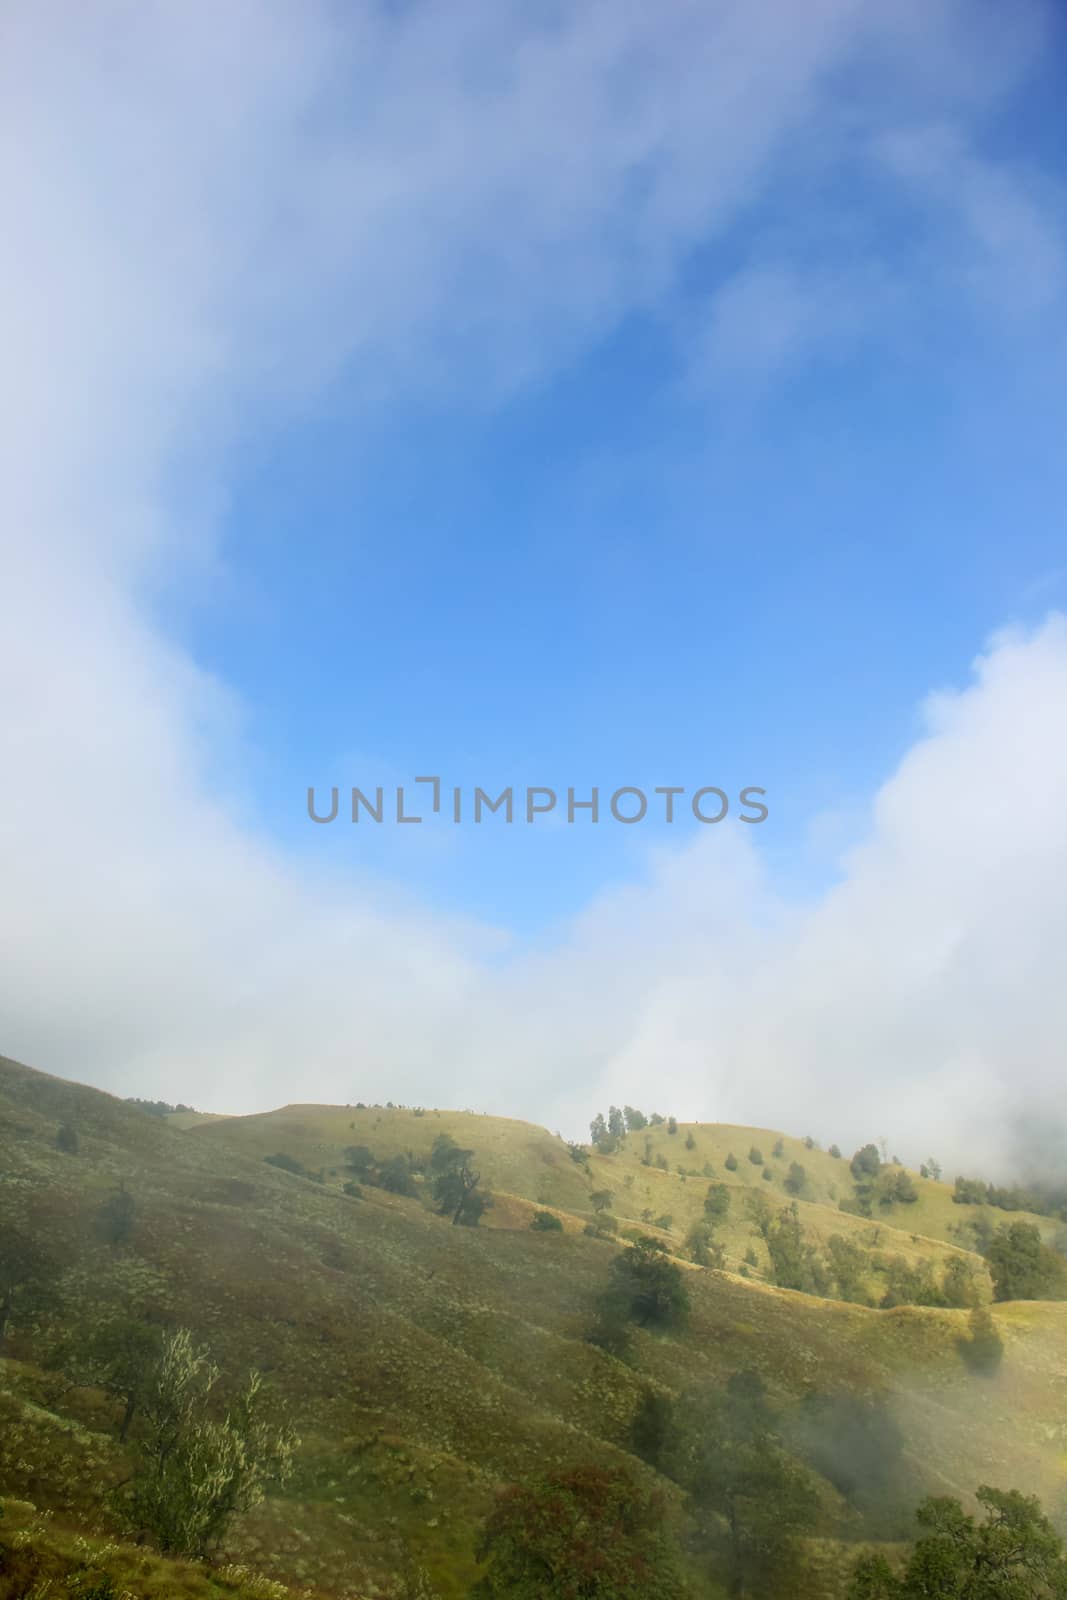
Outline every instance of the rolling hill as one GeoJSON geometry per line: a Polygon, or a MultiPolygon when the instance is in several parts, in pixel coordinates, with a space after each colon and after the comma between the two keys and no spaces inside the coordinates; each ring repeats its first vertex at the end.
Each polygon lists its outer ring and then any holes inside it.
{"type": "MultiPolygon", "coordinates": [[[[847,1162],[775,1131],[697,1124],[632,1133],[615,1153],[576,1160],[561,1138],[523,1122],[444,1110],[293,1105],[259,1116],[163,1120],[107,1095],[0,1059],[0,1227],[39,1237],[60,1267],[55,1303],[12,1327],[0,1364],[0,1495],[9,1523],[51,1511],[54,1540],[118,1528],[103,1491],[128,1472],[128,1450],[117,1439],[114,1403],[95,1389],[69,1387],[48,1363],[56,1328],[93,1325],[118,1305],[159,1323],[188,1326],[229,1377],[258,1367],[302,1436],[292,1481],[233,1525],[220,1561],[233,1569],[229,1591],[205,1570],[172,1566],[142,1573],[140,1593],[240,1593],[249,1573],[326,1595],[385,1596],[413,1560],[446,1600],[466,1594],[476,1574],[474,1535],[499,1486],[551,1465],[617,1461],[664,1493],[671,1522],[684,1527],[682,1491],[634,1455],[629,1429],[642,1396],[754,1370],[784,1409],[840,1393],[878,1399],[890,1416],[914,1499],[929,1491],[967,1496],[983,1480],[1039,1494],[1049,1510],[1063,1512],[1067,1445],[1067,1302],[1008,1302],[993,1309],[1006,1352],[995,1377],[975,1377],[958,1356],[967,1311],[902,1305],[887,1311],[776,1287],[743,1199],[764,1192],[777,1209],[793,1201],[813,1243],[835,1234],[934,1268],[963,1254],[989,1296],[983,1261],[961,1245],[960,1224],[983,1208],[954,1205],[949,1186],[914,1178],[918,1198],[868,1220],[836,1209],[851,1188],[847,1162]],[[621,1241],[593,1235],[596,1192],[607,1191],[618,1232],[654,1232],[685,1269],[693,1310],[683,1333],[636,1331],[633,1358],[624,1363],[586,1341],[592,1307],[621,1241]],[[470,1150],[495,1203],[477,1228],[453,1227],[429,1207],[419,1178],[408,1196],[363,1183],[361,1198],[345,1193],[347,1148],[365,1145],[379,1162],[410,1153],[422,1163],[441,1132],[470,1150]],[[731,1190],[723,1270],[701,1270],[684,1257],[684,1234],[701,1216],[710,1173],[731,1190]],[[98,1216],[120,1187],[133,1200],[133,1230],[119,1245],[99,1238],[98,1216]],[[560,1217],[561,1231],[534,1232],[528,1224],[542,1208],[560,1217]],[[791,1162],[805,1168],[799,1195],[786,1190],[791,1162]],[[75,1130],[76,1149],[57,1147],[61,1127],[75,1130]],[[268,1163],[281,1154],[310,1177],[268,1163]]],[[[862,1530],[836,1481],[820,1480],[829,1532],[812,1542],[807,1596],[836,1600],[862,1530]]],[[[695,1553],[689,1554],[694,1596],[722,1593],[695,1553]]]]}

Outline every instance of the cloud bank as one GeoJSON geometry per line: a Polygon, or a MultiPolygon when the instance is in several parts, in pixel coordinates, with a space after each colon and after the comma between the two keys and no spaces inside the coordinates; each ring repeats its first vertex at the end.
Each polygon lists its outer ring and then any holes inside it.
{"type": "MultiPolygon", "coordinates": [[[[825,162],[869,157],[940,210],[946,183],[960,191],[978,293],[1002,282],[1005,214],[1028,219],[1030,299],[1045,309],[1062,284],[1062,245],[1022,191],[929,121],[916,61],[949,63],[961,118],[1023,70],[1038,33],[1020,24],[993,66],[966,46],[956,6],[915,8],[825,0],[798,14],[781,4],[679,4],[668,29],[645,7],[603,2],[533,20],[521,6],[301,8],[243,0],[225,8],[116,2],[97,10],[43,2],[5,21],[3,179],[11,250],[0,268],[6,366],[0,381],[0,464],[4,485],[0,830],[2,1049],[34,1064],[124,1092],[158,1093],[225,1110],[362,1096],[489,1106],[578,1131],[598,1102],[669,1095],[676,1113],[786,1125],[846,1142],[884,1133],[906,1153],[1007,1160],[1003,1129],[1026,1110],[1063,1111],[1065,910],[1067,634],[1063,620],[991,642],[967,687],[930,700],[925,735],[883,787],[836,887],[808,905],[782,902],[749,841],[710,839],[650,859],[641,884],[604,892],[547,953],[511,952],[506,936],[359,884],[318,881],[249,827],[218,781],[241,748],[241,706],[157,624],[158,597],[190,567],[226,563],[218,532],[232,453],[258,428],[283,422],[343,372],[372,409],[475,390],[483,407],[558,368],[630,313],[659,307],[697,243],[717,236],[789,171],[794,138],[817,122],[825,162]],[[841,100],[840,73],[872,48],[894,64],[907,92],[865,108],[841,100]]],[[[825,331],[847,262],[811,276],[776,257],[706,311],[713,359],[743,360],[739,315],[771,297],[782,311],[748,359],[769,368],[825,331]]]]}

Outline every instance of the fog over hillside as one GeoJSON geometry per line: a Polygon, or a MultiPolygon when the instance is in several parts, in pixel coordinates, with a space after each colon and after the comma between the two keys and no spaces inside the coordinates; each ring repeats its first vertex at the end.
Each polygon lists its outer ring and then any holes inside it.
{"type": "MultiPolygon", "coordinates": [[[[1025,79],[1040,31],[1035,7],[996,50],[978,50],[954,5],[912,6],[819,4],[783,50],[775,5],[724,9],[713,27],[684,5],[668,34],[633,8],[596,4],[543,36],[513,8],[416,9],[404,24],[383,7],[341,32],[330,5],[145,6],[132,27],[49,4],[24,9],[4,27],[6,231],[20,243],[0,269],[7,358],[0,384],[0,457],[7,494],[0,674],[20,691],[0,724],[5,789],[0,846],[4,1051],[114,1091],[240,1113],[297,1100],[466,1104],[580,1133],[601,1101],[649,1101],[665,1082],[678,1115],[795,1128],[850,1146],[882,1135],[903,1155],[1002,1175],[1055,1161],[1064,1116],[1067,920],[1067,623],[1051,597],[1045,622],[1009,595],[999,631],[913,705],[911,726],[886,729],[880,768],[866,788],[833,797],[799,849],[812,870],[792,876],[740,827],[654,841],[537,937],[434,900],[346,858],[312,861],[267,826],[257,786],[261,721],[189,639],[188,614],[229,593],[224,521],[237,455],[256,437],[312,412],[342,370],[356,376],[355,431],[361,442],[379,405],[450,403],[457,379],[489,408],[551,375],[673,282],[695,241],[729,228],[751,193],[764,193],[798,129],[818,128],[831,164],[856,138],[908,196],[955,193],[984,305],[1014,292],[1033,315],[1062,311],[1065,260],[1060,203],[967,143],[970,121],[1025,79]],[[839,124],[825,84],[881,51],[901,78],[839,124]],[[615,92],[639,58],[649,75],[625,118],[615,92]],[[480,305],[458,316],[446,288],[474,275],[480,305]],[[498,96],[476,91],[510,56],[521,43],[498,96]],[[344,73],[368,90],[358,112],[339,88],[344,73]],[[930,107],[927,73],[943,72],[942,103],[930,107]],[[417,105],[417,141],[398,104],[417,105]]],[[[736,360],[743,308],[782,282],[763,276],[710,307],[707,339],[736,360]]],[[[806,317],[759,344],[760,374],[814,334],[806,317]]],[[[789,817],[791,797],[771,793],[772,817],[789,817]]],[[[826,316],[838,278],[808,306],[826,316]]]]}

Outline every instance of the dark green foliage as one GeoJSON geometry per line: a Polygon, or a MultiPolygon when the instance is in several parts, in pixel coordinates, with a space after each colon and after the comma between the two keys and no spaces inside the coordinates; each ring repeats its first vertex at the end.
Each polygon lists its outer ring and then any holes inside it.
{"type": "Polygon", "coordinates": [[[695,1264],[707,1268],[722,1269],[725,1264],[725,1253],[723,1245],[715,1240],[711,1224],[705,1221],[694,1224],[687,1233],[685,1243],[686,1253],[695,1264]]]}
{"type": "Polygon", "coordinates": [[[74,1127],[68,1123],[64,1123],[58,1128],[56,1138],[56,1148],[65,1154],[76,1154],[78,1150],[78,1136],[74,1127]]]}
{"type": "Polygon", "coordinates": [[[998,1186],[975,1179],[956,1177],[952,1200],[957,1204],[988,1205],[1007,1211],[1027,1211],[1034,1214],[1059,1217],[1067,1221],[1067,1196],[1060,1190],[1051,1190],[1040,1187],[998,1186]]]}
{"type": "Polygon", "coordinates": [[[895,1575],[883,1556],[864,1556],[855,1567],[848,1600],[1050,1600],[1067,1594],[1067,1568],[1061,1540],[1035,1498],[982,1486],[976,1495],[985,1512],[981,1522],[966,1514],[956,1499],[932,1497],[923,1502],[916,1515],[924,1533],[915,1545],[902,1572],[895,1575]]]}
{"type": "Polygon", "coordinates": [[[537,1211],[529,1224],[532,1231],[548,1232],[563,1232],[563,1226],[559,1217],[548,1211],[537,1211]]]}
{"type": "Polygon", "coordinates": [[[371,1181],[387,1192],[410,1198],[416,1196],[418,1192],[409,1158],[399,1152],[381,1165],[371,1181]]]}
{"type": "Polygon", "coordinates": [[[806,1172],[804,1166],[797,1162],[792,1162],[784,1182],[784,1186],[787,1191],[795,1196],[800,1195],[806,1182],[806,1172]]]}
{"type": "Polygon", "coordinates": [[[983,1306],[974,1306],[970,1313],[968,1337],[957,1340],[957,1346],[962,1360],[973,1373],[982,1376],[991,1376],[997,1371],[1003,1358],[1004,1344],[989,1310],[983,1306]]]}
{"type": "Polygon", "coordinates": [[[772,1156],[776,1159],[783,1159],[785,1151],[784,1141],[779,1137],[775,1143],[772,1150],[772,1156]]]}
{"type": "Polygon", "coordinates": [[[361,1185],[355,1181],[349,1180],[344,1183],[342,1187],[345,1194],[352,1198],[363,1199],[363,1190],[361,1185]]]}
{"type": "Polygon", "coordinates": [[[435,1140],[430,1162],[431,1188],[436,1208],[441,1215],[449,1216],[453,1224],[474,1227],[491,1203],[490,1197],[479,1190],[480,1174],[473,1169],[471,1162],[474,1151],[460,1148],[448,1134],[442,1134],[435,1140]]]}
{"type": "Polygon", "coordinates": [[[659,1241],[647,1236],[639,1236],[635,1242],[612,1261],[608,1285],[597,1299],[590,1341],[619,1355],[627,1347],[629,1325],[667,1329],[682,1327],[689,1316],[689,1298],[681,1269],[667,1258],[659,1241]]]}
{"type": "Polygon", "coordinates": [[[770,1257],[773,1281],[777,1286],[812,1294],[826,1295],[830,1287],[830,1274],[814,1249],[807,1241],[795,1202],[771,1221],[764,1235],[770,1257]]]}
{"type": "Polygon", "coordinates": [[[601,1145],[608,1137],[608,1126],[602,1113],[597,1113],[590,1123],[591,1142],[595,1145],[601,1145]]]}
{"type": "Polygon", "coordinates": [[[773,1173],[770,1167],[765,1167],[761,1174],[762,1179],[769,1182],[773,1180],[773,1173]]]}
{"type": "Polygon", "coordinates": [[[977,1302],[978,1292],[973,1272],[968,1262],[962,1256],[952,1256],[946,1263],[942,1277],[942,1291],[944,1302],[948,1307],[965,1308],[974,1306],[977,1302]]]}
{"type": "Polygon", "coordinates": [[[676,1135],[678,1131],[678,1124],[676,1118],[673,1116],[669,1116],[667,1120],[667,1129],[668,1135],[676,1135]]]}
{"type": "Polygon", "coordinates": [[[647,1117],[639,1110],[631,1106],[627,1106],[622,1109],[627,1132],[639,1131],[647,1126],[647,1117]]]}
{"type": "Polygon", "coordinates": [[[696,1147],[696,1142],[691,1130],[687,1132],[685,1142],[685,1148],[690,1151],[694,1150],[696,1147]]]}
{"type": "Polygon", "coordinates": [[[567,1146],[568,1152],[572,1160],[577,1164],[585,1167],[589,1167],[589,1157],[587,1151],[578,1143],[568,1142],[567,1146]]]}
{"type": "Polygon", "coordinates": [[[873,1144],[867,1144],[855,1153],[850,1163],[850,1170],[854,1179],[859,1183],[875,1178],[881,1170],[882,1163],[878,1148],[873,1144]]]}
{"type": "Polygon", "coordinates": [[[754,1165],[763,1167],[764,1162],[764,1158],[762,1153],[758,1147],[752,1146],[748,1154],[749,1161],[754,1165]]]}
{"type": "Polygon", "coordinates": [[[861,1304],[867,1303],[865,1281],[872,1265],[869,1253],[849,1237],[841,1235],[833,1235],[825,1242],[831,1271],[835,1280],[839,1297],[845,1301],[861,1304]]]}
{"type": "Polygon", "coordinates": [[[605,1189],[591,1192],[589,1198],[595,1212],[602,1213],[610,1209],[614,1196],[614,1191],[605,1189]]]}
{"type": "Polygon", "coordinates": [[[808,1474],[783,1448],[759,1377],[744,1372],[731,1377],[725,1389],[711,1384],[686,1391],[676,1409],[677,1425],[663,1453],[669,1473],[689,1491],[691,1508],[698,1522],[699,1538],[715,1577],[734,1597],[793,1595],[798,1562],[797,1535],[813,1528],[817,1514],[818,1498],[808,1474]]]}
{"type": "Polygon", "coordinates": [[[630,1441],[635,1454],[658,1471],[661,1467],[665,1450],[671,1433],[673,1414],[673,1402],[670,1396],[650,1388],[645,1390],[635,1412],[630,1429],[630,1441]]]}
{"type": "Polygon", "coordinates": [[[301,1161],[283,1152],[279,1152],[263,1158],[266,1163],[279,1169],[314,1182],[322,1183],[325,1179],[322,1172],[315,1172],[307,1169],[301,1161]]]}
{"type": "Polygon", "coordinates": [[[877,1263],[884,1273],[886,1286],[880,1305],[884,1309],[905,1305],[936,1307],[945,1305],[944,1291],[931,1262],[927,1260],[909,1261],[899,1255],[887,1258],[879,1258],[877,1263]]]}
{"type": "Polygon", "coordinates": [[[842,1153],[839,1146],[835,1143],[834,1143],[829,1146],[828,1153],[833,1159],[842,1159],[842,1153]]]}
{"type": "Polygon", "coordinates": [[[504,1491],[487,1519],[477,1546],[477,1558],[489,1565],[471,1593],[478,1600],[682,1600],[686,1590],[662,1527],[663,1503],[620,1470],[592,1465],[557,1471],[504,1491]]]}
{"type": "Polygon", "coordinates": [[[879,1205],[883,1207],[889,1207],[897,1203],[906,1204],[914,1203],[919,1199],[918,1192],[910,1175],[904,1169],[894,1169],[890,1171],[883,1171],[875,1188],[875,1196],[879,1205]]]}
{"type": "Polygon", "coordinates": [[[659,1126],[663,1124],[665,1119],[661,1113],[653,1112],[648,1119],[651,1126],[659,1126]]]}
{"type": "Polygon", "coordinates": [[[1020,1221],[1004,1225],[997,1229],[984,1251],[994,1284],[994,1297],[997,1301],[1055,1299],[1067,1296],[1067,1263],[1054,1251],[1043,1244],[1037,1225],[1020,1221]]]}
{"type": "Polygon", "coordinates": [[[151,1115],[162,1118],[174,1113],[193,1113],[196,1108],[180,1103],[174,1105],[161,1101],[151,1101],[133,1097],[126,1097],[125,1103],[135,1106],[140,1110],[151,1115]]]}
{"type": "Polygon", "coordinates": [[[42,1244],[31,1228],[8,1222],[0,1231],[0,1349],[4,1344],[10,1323],[32,1315],[50,1303],[60,1268],[58,1261],[42,1244]]]}
{"type": "Polygon", "coordinates": [[[625,1136],[626,1129],[624,1116],[620,1108],[611,1105],[608,1116],[608,1133],[613,1139],[622,1140],[625,1136]]]}
{"type": "Polygon", "coordinates": [[[367,1179],[376,1165],[375,1159],[371,1150],[365,1145],[357,1145],[346,1148],[343,1154],[346,1165],[357,1179],[367,1179]]]}
{"type": "Polygon", "coordinates": [[[128,1243],[133,1236],[137,1212],[136,1201],[121,1182],[119,1188],[102,1203],[96,1215],[96,1231],[99,1238],[116,1249],[128,1243]]]}
{"type": "Polygon", "coordinates": [[[729,1152],[725,1160],[724,1164],[727,1170],[733,1172],[738,1170],[738,1161],[733,1152],[729,1152]]]}
{"type": "Polygon", "coordinates": [[[119,1315],[86,1333],[77,1332],[54,1351],[50,1364],[59,1367],[80,1385],[99,1388],[120,1402],[123,1408],[119,1431],[120,1441],[125,1441],[136,1415],[145,1405],[157,1380],[163,1345],[163,1330],[142,1317],[119,1315]]]}

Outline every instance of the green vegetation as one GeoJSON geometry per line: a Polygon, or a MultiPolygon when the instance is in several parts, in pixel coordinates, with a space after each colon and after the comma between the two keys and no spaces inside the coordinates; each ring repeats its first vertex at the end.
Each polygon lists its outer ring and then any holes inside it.
{"type": "Polygon", "coordinates": [[[1004,1492],[983,1485],[976,1494],[984,1513],[981,1522],[966,1513],[957,1499],[931,1496],[918,1508],[917,1519],[924,1532],[898,1575],[883,1555],[864,1556],[857,1565],[849,1592],[849,1600],[976,1600],[1051,1600],[1067,1594],[1067,1566],[1061,1540],[1035,1498],[1014,1491],[1004,1492]]]}
{"type": "Polygon", "coordinates": [[[674,1554],[662,1528],[663,1498],[642,1489],[628,1473],[594,1464],[555,1472],[504,1490],[484,1526],[476,1552],[487,1568],[471,1593],[481,1600],[683,1600],[685,1589],[674,1554]]]}
{"type": "Polygon", "coordinates": [[[212,1417],[207,1405],[220,1374],[203,1349],[197,1348],[186,1328],[165,1336],[152,1379],[140,1392],[146,1424],[139,1440],[138,1458],[124,1504],[132,1529],[146,1531],[161,1553],[203,1558],[219,1541],[234,1516],[262,1502],[268,1481],[282,1482],[291,1474],[295,1435],[288,1427],[271,1426],[263,1416],[263,1386],[259,1374],[251,1373],[245,1385],[221,1417],[212,1417]]]}
{"type": "Polygon", "coordinates": [[[986,1246],[984,1252],[993,1281],[994,1297],[997,1301],[1055,1299],[1062,1298],[1067,1290],[1067,1264],[1061,1256],[1043,1243],[1039,1229],[1035,1224],[1017,1221],[998,1229],[986,1246]]]}
{"type": "Polygon", "coordinates": [[[772,1130],[646,1120],[605,1154],[514,1121],[423,1108],[292,1106],[256,1117],[178,1121],[0,1062],[0,1307],[6,1340],[0,1352],[0,1600],[51,1583],[50,1595],[235,1597],[350,1596],[354,1600],[466,1600],[480,1583],[548,1582],[531,1552],[478,1543],[503,1498],[539,1502],[543,1479],[594,1469],[633,1486],[612,1500],[651,1571],[696,1600],[722,1600],[727,1592],[843,1600],[858,1554],[872,1548],[900,1576],[911,1508],[923,1495],[957,1493],[962,1462],[996,1461],[1000,1481],[1057,1508],[1067,1414],[1058,1385],[1067,1329],[1067,1303],[1013,1298],[991,1307],[990,1268],[1059,1264],[1051,1218],[1012,1216],[1037,1233],[999,1247],[989,1204],[957,1204],[951,1187],[880,1161],[877,1182],[910,1177],[918,1198],[882,1207],[869,1219],[838,1210],[841,1158],[772,1130]],[[170,1468],[160,1472],[160,1364],[181,1329],[188,1379],[170,1468]],[[494,1199],[475,1227],[455,1226],[447,1175],[494,1199]],[[728,1155],[777,1149],[767,1170],[728,1155]],[[793,1162],[805,1171],[799,1196],[786,1186],[793,1162]],[[60,1128],[76,1130],[77,1151],[61,1149],[60,1128]],[[207,1551],[190,1566],[176,1550],[207,1551]]]}

